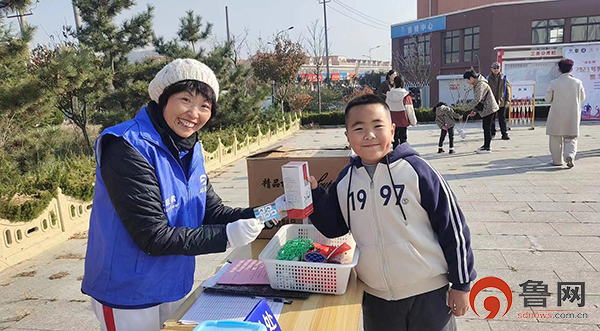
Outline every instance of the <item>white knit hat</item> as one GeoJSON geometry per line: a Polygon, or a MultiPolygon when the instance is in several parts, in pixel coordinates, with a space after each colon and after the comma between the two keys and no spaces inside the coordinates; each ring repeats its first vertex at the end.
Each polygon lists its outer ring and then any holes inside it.
{"type": "Polygon", "coordinates": [[[180,81],[189,80],[196,80],[205,83],[212,88],[215,94],[215,100],[218,100],[219,92],[219,85],[216,77],[213,71],[206,65],[194,59],[188,59],[176,59],[161,69],[156,75],[149,85],[148,91],[151,99],[158,103],[159,99],[165,88],[180,81]]]}

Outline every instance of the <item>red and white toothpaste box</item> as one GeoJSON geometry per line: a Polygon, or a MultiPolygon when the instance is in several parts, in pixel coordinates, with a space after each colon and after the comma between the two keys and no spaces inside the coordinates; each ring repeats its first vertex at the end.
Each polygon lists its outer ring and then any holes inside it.
{"type": "Polygon", "coordinates": [[[311,188],[308,180],[310,176],[308,166],[308,162],[290,162],[282,166],[282,175],[286,200],[290,209],[287,212],[289,219],[305,219],[314,212],[313,205],[311,188]]]}

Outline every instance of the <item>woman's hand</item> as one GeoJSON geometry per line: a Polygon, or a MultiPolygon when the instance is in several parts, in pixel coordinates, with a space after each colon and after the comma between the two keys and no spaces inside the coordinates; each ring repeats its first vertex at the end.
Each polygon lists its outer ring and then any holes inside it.
{"type": "Polygon", "coordinates": [[[453,289],[450,289],[448,297],[448,305],[451,309],[454,316],[462,316],[468,311],[469,307],[469,292],[462,291],[453,289]]]}
{"type": "Polygon", "coordinates": [[[243,219],[227,224],[226,229],[227,238],[231,246],[239,247],[247,245],[256,239],[261,232],[264,227],[264,223],[254,218],[250,219],[243,219]]]}
{"type": "Polygon", "coordinates": [[[279,217],[275,220],[271,220],[276,224],[282,219],[286,217],[287,217],[287,212],[290,208],[286,200],[285,195],[280,195],[273,203],[275,204],[279,217]]]}

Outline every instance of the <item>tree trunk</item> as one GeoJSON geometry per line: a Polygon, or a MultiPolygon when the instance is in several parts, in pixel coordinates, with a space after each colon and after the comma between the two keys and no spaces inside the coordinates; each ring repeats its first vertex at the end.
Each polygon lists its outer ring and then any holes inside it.
{"type": "Polygon", "coordinates": [[[110,63],[112,72],[112,76],[110,80],[109,90],[112,92],[115,91],[114,78],[115,80],[115,70],[114,57],[111,51],[110,56],[110,63]]]}
{"type": "Polygon", "coordinates": [[[81,126],[80,127],[80,128],[82,131],[87,148],[87,150],[86,155],[91,156],[93,155],[94,151],[91,144],[87,131],[87,129],[85,125],[81,126]]]}
{"type": "Polygon", "coordinates": [[[322,110],[321,92],[321,85],[320,80],[319,78],[317,82],[318,98],[318,113],[321,114],[322,110]]]}

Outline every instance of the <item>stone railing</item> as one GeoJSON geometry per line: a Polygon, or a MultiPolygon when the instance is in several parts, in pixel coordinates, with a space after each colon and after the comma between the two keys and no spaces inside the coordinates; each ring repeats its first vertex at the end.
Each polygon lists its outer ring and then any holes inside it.
{"type": "Polygon", "coordinates": [[[37,219],[27,222],[13,223],[0,219],[1,242],[0,247],[0,270],[4,269],[30,258],[69,239],[74,234],[88,229],[92,204],[65,196],[59,187],[57,194],[57,198],[53,198],[48,206],[37,219]]]}
{"type": "MultiPolygon", "coordinates": [[[[1,236],[0,251],[0,271],[32,257],[48,249],[68,240],[72,235],[88,230],[92,203],[78,200],[64,195],[59,187],[57,194],[57,198],[53,198],[47,207],[38,218],[28,222],[11,223],[7,220],[0,219],[0,232],[1,236]]],[[[258,136],[254,137],[247,136],[240,142],[235,135],[233,145],[229,146],[222,145],[220,137],[218,149],[211,153],[204,151],[206,172],[210,171],[237,160],[292,134],[300,129],[300,118],[289,116],[288,129],[277,126],[275,131],[268,130],[264,135],[258,126],[258,136]]]]}
{"type": "Polygon", "coordinates": [[[203,150],[203,154],[205,159],[205,168],[207,172],[213,170],[217,169],[222,166],[237,160],[256,151],[292,134],[294,132],[299,130],[300,126],[300,118],[294,114],[294,118],[289,114],[288,128],[276,126],[276,129],[273,133],[270,128],[266,133],[262,133],[260,125],[257,125],[258,131],[258,135],[254,137],[247,135],[240,141],[235,133],[232,146],[223,145],[220,138],[218,140],[218,148],[213,152],[207,152],[203,150]]]}

